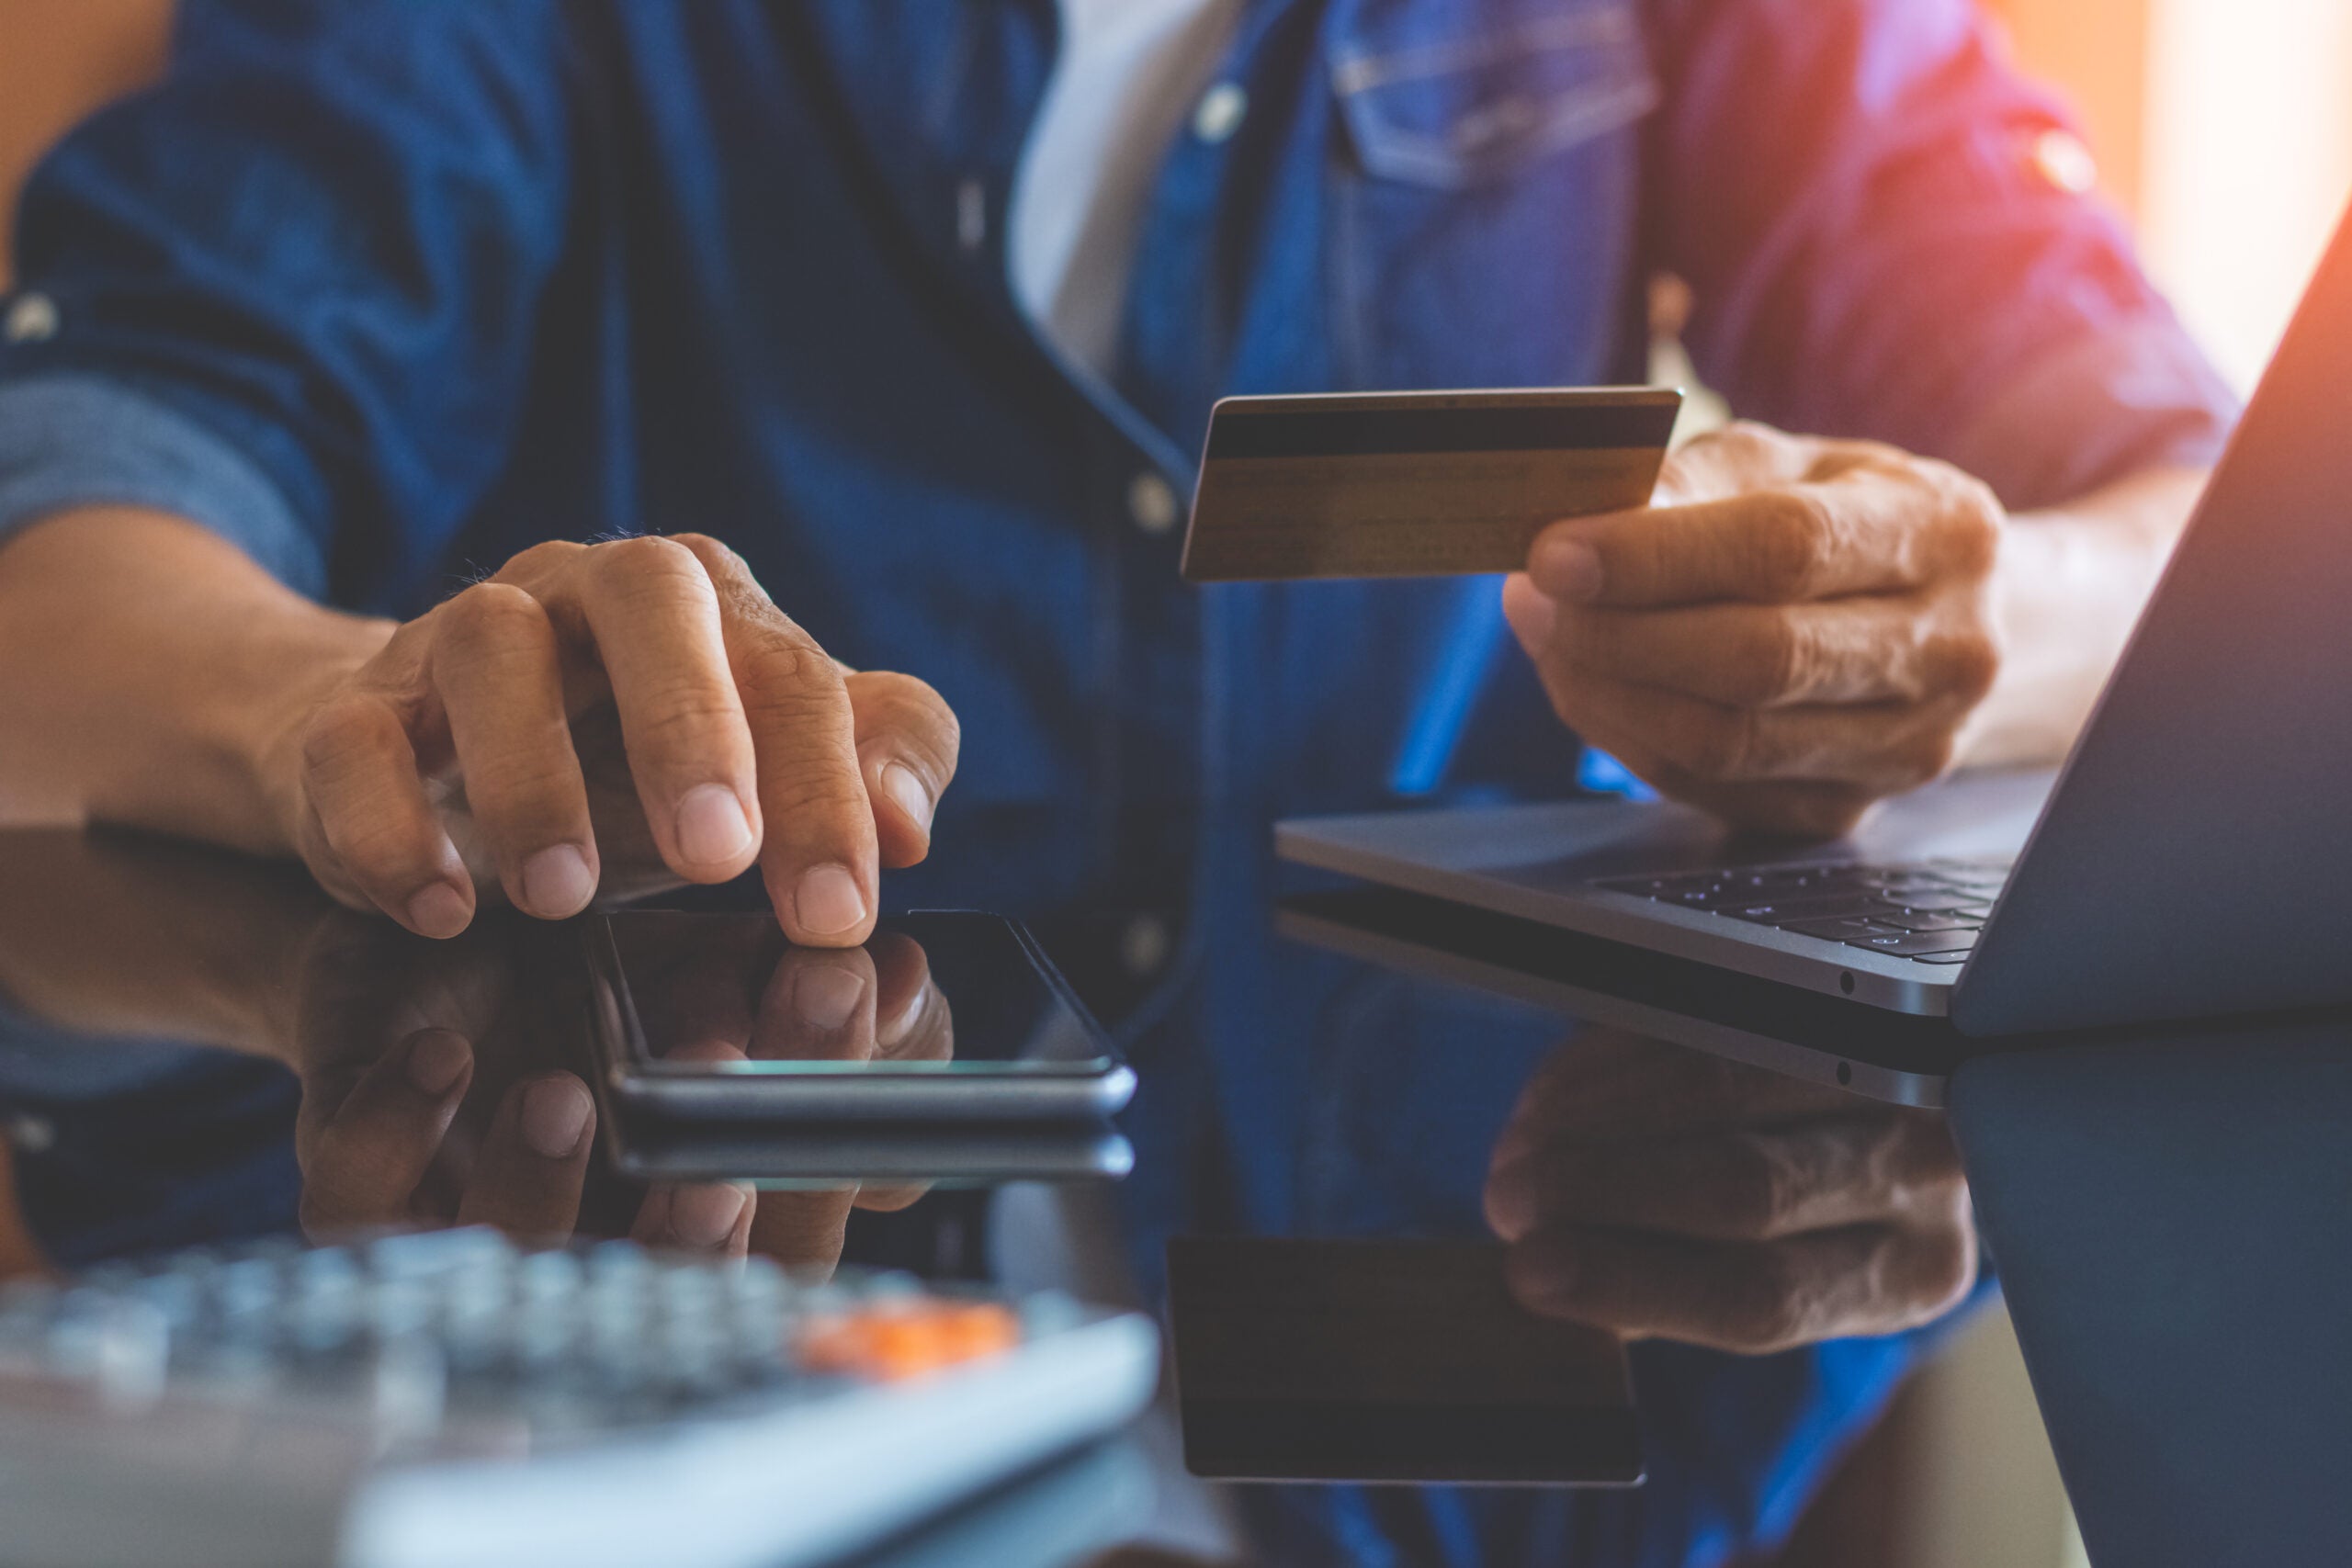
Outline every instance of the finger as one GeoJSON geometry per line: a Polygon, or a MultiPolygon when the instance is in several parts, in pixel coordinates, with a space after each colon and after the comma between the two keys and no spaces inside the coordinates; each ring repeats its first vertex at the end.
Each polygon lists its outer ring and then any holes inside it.
{"type": "Polygon", "coordinates": [[[1980,617],[1947,615],[1930,595],[1862,595],[1794,606],[1729,604],[1631,611],[1583,606],[1556,616],[1540,657],[1566,682],[1602,679],[1639,687],[1667,689],[1733,709],[1813,704],[1921,704],[1932,698],[1953,698],[1973,705],[1991,688],[1999,655],[1980,617]]]}
{"type": "Polygon", "coordinates": [[[649,1047],[659,1056],[684,1056],[706,1048],[723,1047],[736,1059],[741,1059],[752,1037],[754,1009],[784,944],[781,933],[770,923],[722,922],[716,931],[707,931],[691,916],[668,918],[675,923],[667,930],[654,923],[663,917],[648,915],[629,923],[635,942],[620,953],[649,1047]]]}
{"type": "Polygon", "coordinates": [[[721,623],[726,650],[755,745],[757,792],[766,832],[760,858],[767,890],[786,934],[799,944],[854,947],[871,932],[878,877],[876,817],[858,755],[854,715],[840,667],[769,599],[741,559],[714,539],[683,535],[679,540],[702,564],[723,606],[721,623]]]}
{"type": "Polygon", "coordinates": [[[887,672],[852,672],[843,678],[854,716],[855,747],[873,810],[882,865],[896,868],[918,863],[928,852],[932,820],[937,806],[956,771],[960,747],[960,728],[953,711],[930,685],[910,676],[887,672]]]}
{"type": "Polygon", "coordinates": [[[1963,1226],[1933,1234],[1883,1226],[1855,1226],[1759,1245],[1699,1243],[1680,1238],[1592,1230],[1547,1230],[1514,1245],[1506,1255],[1505,1272],[1513,1294],[1532,1312],[1616,1330],[1628,1338],[1662,1337],[1738,1353],[1761,1355],[1836,1337],[1894,1333],[1932,1321],[1963,1300],[1976,1274],[1973,1232],[1963,1226]]]}
{"type": "Polygon", "coordinates": [[[1605,1145],[1747,1127],[1770,1127],[1851,1112],[1856,1101],[1843,1091],[1619,1030],[1593,1027],[1552,1052],[1531,1076],[1498,1143],[1492,1162],[1494,1169],[1544,1147],[1573,1140],[1605,1145]]]}
{"type": "Polygon", "coordinates": [[[404,714],[393,700],[375,691],[352,691],[327,703],[307,721],[301,739],[301,782],[314,829],[334,859],[323,880],[346,881],[363,897],[417,934],[434,938],[452,938],[469,925],[475,903],[473,887],[459,855],[426,797],[404,714]]]}
{"type": "Polygon", "coordinates": [[[1863,1112],[1790,1126],[1736,1129],[1640,1142],[1597,1145],[1575,1139],[1550,1144],[1492,1171],[1486,1192],[1488,1220],[1504,1239],[1516,1240],[1540,1230],[1564,1226],[1635,1230],[1702,1240],[1767,1241],[1812,1231],[1897,1221],[1927,1208],[1943,1210],[1963,1179],[1950,1140],[1932,1118],[1889,1111],[1863,1112]]]}
{"type": "MultiPolygon", "coordinates": [[[[878,931],[864,950],[873,958],[876,978],[876,1054],[878,1060],[913,1062],[951,1060],[954,1046],[952,1009],[931,977],[927,955],[920,943],[898,932],[878,931]]],[[[894,1212],[910,1206],[932,1190],[929,1182],[880,1185],[865,1184],[857,1189],[855,1207],[867,1211],[894,1212]]]]}
{"type": "Polygon", "coordinates": [[[1732,708],[1668,690],[1539,666],[1539,673],[1564,722],[1589,742],[1616,755],[1638,774],[1679,798],[1701,786],[1781,782],[1835,784],[1876,798],[1918,787],[1943,775],[1954,763],[1958,729],[1970,706],[1957,693],[1916,704],[1812,704],[1770,709],[1732,708]]]}
{"type": "Polygon", "coordinates": [[[442,1028],[416,1032],[360,1076],[350,1092],[317,1134],[304,1162],[300,1223],[314,1237],[361,1227],[403,1223],[413,1217],[413,1199],[442,1143],[474,1072],[471,1047],[463,1037],[442,1028]]]}
{"type": "Polygon", "coordinates": [[[1648,508],[1563,522],[1543,531],[1531,551],[1527,571],[1537,588],[1564,603],[1642,607],[1730,601],[1786,604],[1852,593],[1900,592],[1951,576],[1980,578],[1989,571],[1997,542],[2000,510],[1982,486],[1938,464],[1859,461],[1833,479],[1780,486],[1677,506],[1648,508]]]}
{"type": "Polygon", "coordinates": [[[747,1055],[757,1060],[847,1062],[869,1061],[876,1051],[875,966],[865,949],[793,948],[782,954],[770,975],[753,1021],[747,1055]]]}
{"type": "Polygon", "coordinates": [[[1817,455],[1828,445],[1815,438],[1796,436],[1754,421],[1736,421],[1694,438],[1669,454],[1661,468],[1655,505],[1685,504],[1803,480],[1813,471],[1817,455]]]}
{"type": "Polygon", "coordinates": [[[514,1083],[502,1099],[484,1137],[481,1155],[458,1212],[459,1224],[488,1224],[520,1237],[551,1239],[569,1235],[576,1224],[594,1123],[594,1107],[586,1086],[571,1074],[556,1070],[514,1083]]]}
{"type": "Polygon", "coordinates": [[[752,1219],[753,1195],[750,1188],[718,1183],[694,1183],[653,1189],[647,1196],[630,1233],[631,1238],[645,1246],[669,1250],[740,1257],[746,1251],[752,1219]]]}
{"type": "Polygon", "coordinates": [[[547,919],[567,917],[586,907],[596,888],[597,855],[584,783],[570,733],[560,640],[539,600],[509,582],[476,583],[437,608],[431,675],[446,713],[469,807],[496,862],[508,898],[517,908],[547,919]]]}
{"type": "Polygon", "coordinates": [[[579,553],[536,590],[558,626],[571,641],[592,641],[609,682],[639,802],[664,863],[686,881],[724,881],[749,866],[759,846],[760,821],[752,734],[730,668],[717,592],[695,555],[673,540],[649,536],[610,541],[579,553]]]}
{"type": "Polygon", "coordinates": [[[808,1191],[762,1191],[755,1206],[750,1232],[750,1251],[774,1259],[788,1268],[808,1270],[820,1278],[830,1276],[844,1250],[848,1219],[858,1195],[854,1188],[808,1191]]]}
{"type": "Polygon", "coordinates": [[[909,1061],[946,1061],[954,1056],[953,1010],[931,976],[926,952],[912,940],[896,932],[878,932],[865,949],[873,960],[876,976],[876,1041],[878,1058],[909,1061]]]}

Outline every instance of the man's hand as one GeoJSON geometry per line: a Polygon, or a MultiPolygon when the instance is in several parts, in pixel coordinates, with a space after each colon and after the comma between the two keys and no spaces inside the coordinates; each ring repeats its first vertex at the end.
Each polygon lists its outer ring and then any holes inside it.
{"type": "Polygon", "coordinates": [[[669,880],[721,883],[758,862],[785,932],[800,944],[855,945],[872,931],[879,865],[910,865],[927,852],[932,814],[957,763],[956,719],[932,688],[906,675],[845,672],[765,594],[739,557],[714,540],[692,535],[538,546],[391,634],[373,656],[302,697],[263,766],[285,833],[328,890],[354,907],[379,908],[423,936],[449,937],[465,929],[490,877],[517,908],[546,919],[572,915],[599,892],[626,895],[669,880]]]}
{"type": "Polygon", "coordinates": [[[1611,1328],[1633,1337],[1662,1337],[1743,1353],[1765,1353],[1828,1338],[1896,1332],[1936,1319],[1963,1299],[1976,1278],[1976,1239],[1964,1175],[1940,1116],[1891,1106],[1629,1034],[1597,1029],[1564,1045],[1537,1070],[1493,1153],[1485,1201],[1489,1223],[1510,1246],[1506,1267],[1512,1290],[1532,1311],[1611,1328]]]}
{"type": "Polygon", "coordinates": [[[1563,720],[1660,789],[1747,829],[1828,837],[1849,830],[1872,801],[1932,781],[1954,764],[1965,728],[2002,669],[2004,643],[1993,589],[2007,519],[1989,489],[1950,467],[1875,445],[1797,438],[1754,424],[1738,424],[1693,443],[1669,460],[1652,508],[1558,523],[1537,538],[1525,572],[1507,581],[1503,608],[1563,720]]]}

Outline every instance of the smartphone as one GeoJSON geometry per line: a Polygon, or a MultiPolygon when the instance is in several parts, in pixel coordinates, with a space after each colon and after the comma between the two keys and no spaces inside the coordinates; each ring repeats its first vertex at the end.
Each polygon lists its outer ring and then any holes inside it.
{"type": "Polygon", "coordinates": [[[588,987],[587,1025],[600,1089],[611,1105],[662,1119],[750,1124],[882,1124],[903,1133],[922,1124],[1094,1124],[1125,1106],[1135,1089],[1135,1074],[1023,928],[1001,915],[966,911],[922,911],[886,919],[860,949],[801,948],[786,940],[768,913],[619,912],[582,921],[588,987]]]}

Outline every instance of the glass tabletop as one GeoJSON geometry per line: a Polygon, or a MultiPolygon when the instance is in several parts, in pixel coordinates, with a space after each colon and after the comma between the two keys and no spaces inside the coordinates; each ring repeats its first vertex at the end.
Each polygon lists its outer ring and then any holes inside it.
{"type": "MultiPolygon", "coordinates": [[[[1284,940],[1272,917],[1155,991],[1093,985],[1084,942],[1066,944],[1068,972],[1138,1087],[1114,1120],[1002,1126],[960,1141],[939,1127],[731,1128],[689,1168],[621,1161],[585,1019],[590,971],[579,929],[487,912],[464,937],[434,943],[338,907],[291,869],[145,839],[54,831],[0,832],[0,1114],[14,1175],[0,1200],[0,1263],[11,1275],[81,1268],[189,1245],[482,1224],[524,1238],[628,1236],[672,1251],[760,1256],[821,1275],[843,1265],[1071,1296],[1166,1316],[1171,1239],[1232,1237],[1479,1244],[1515,1303],[1537,1318],[1628,1341],[1648,1483],[1639,1490],[1226,1483],[1189,1473],[1173,1387],[1105,1465],[1145,1481],[1041,1489],[1025,1506],[1068,1513],[1066,1561],[1702,1562],[1779,1535],[1977,1282],[1965,1188],[1941,1120],[1284,940]],[[796,1150],[788,1176],[760,1165],[786,1144],[796,1150]]],[[[633,925],[628,966],[665,1056],[898,1065],[1021,1055],[1021,1029],[991,1018],[987,968],[933,962],[903,930],[850,955],[796,955],[744,907],[633,925]]],[[[1461,1325],[1424,1320],[1408,1332],[1442,1344],[1461,1325]]]]}

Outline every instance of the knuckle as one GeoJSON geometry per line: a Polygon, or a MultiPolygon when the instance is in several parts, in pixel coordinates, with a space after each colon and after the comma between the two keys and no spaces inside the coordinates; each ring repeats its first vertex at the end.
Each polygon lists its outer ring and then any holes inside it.
{"type": "Polygon", "coordinates": [[[1760,719],[1751,709],[1713,710],[1693,716],[1677,759],[1686,773],[1702,780],[1721,782],[1746,777],[1758,759],[1760,719]]]}
{"type": "Polygon", "coordinates": [[[440,605],[435,612],[440,642],[452,652],[462,656],[484,653],[497,644],[531,632],[547,624],[544,610],[535,597],[516,585],[493,580],[471,585],[440,605]]]}
{"type": "Polygon", "coordinates": [[[1742,1133],[1726,1141],[1725,1164],[1730,1185],[1724,1197],[1724,1218],[1735,1235],[1759,1239],[1777,1234],[1796,1200],[1788,1162],[1778,1156],[1756,1134],[1742,1133]]]}
{"type": "Polygon", "coordinates": [[[1809,1282],[1788,1251],[1773,1247],[1761,1251],[1753,1260],[1747,1308],[1743,1314],[1747,1337],[1760,1349],[1780,1349],[1804,1342],[1812,1315],[1809,1282]]]}
{"type": "Polygon", "coordinates": [[[300,735],[300,755],[305,772],[315,779],[335,780],[346,775],[353,767],[366,764],[380,736],[386,714],[375,702],[354,694],[332,698],[316,709],[305,723],[300,735]]]}
{"type": "Polygon", "coordinates": [[[529,547],[512,557],[489,581],[501,583],[514,583],[525,581],[537,581],[574,565],[586,555],[591,547],[570,540],[549,540],[529,547]]]}
{"type": "Polygon", "coordinates": [[[914,751],[920,760],[951,771],[960,749],[960,721],[945,700],[926,681],[899,672],[876,672],[856,677],[850,695],[859,713],[861,728],[890,731],[900,745],[914,751]]]}
{"type": "Polygon", "coordinates": [[[738,708],[724,691],[698,683],[682,684],[650,693],[639,730],[641,743],[658,751],[673,751],[695,747],[735,723],[738,708]]]}
{"type": "Polygon", "coordinates": [[[1942,502],[1939,510],[1941,538],[1952,570],[1972,580],[1989,576],[1996,560],[2007,513],[1996,494],[1985,482],[1947,465],[1934,464],[1931,472],[1942,502]]]}
{"type": "Polygon", "coordinates": [[[580,790],[576,770],[568,763],[537,752],[507,751],[469,766],[465,781],[469,801],[483,815],[500,819],[503,827],[516,829],[540,825],[552,813],[565,807],[580,790]]]}
{"type": "Polygon", "coordinates": [[[1734,689],[1742,705],[1760,705],[1801,696],[1810,684],[1815,658],[1813,642],[1801,621],[1790,615],[1772,615],[1762,621],[1755,631],[1750,648],[1731,672],[1734,689]]]}
{"type": "Polygon", "coordinates": [[[711,536],[697,532],[685,532],[662,536],[693,556],[698,564],[717,581],[740,575],[749,577],[748,569],[741,557],[730,547],[711,536]]]}
{"type": "Polygon", "coordinates": [[[1755,595],[1769,602],[1791,603],[1807,597],[1817,575],[1818,564],[1832,528],[1826,509],[1819,499],[1803,491],[1782,490],[1759,498],[1762,506],[1749,537],[1748,575],[1755,595]]]}
{"type": "Polygon", "coordinates": [[[770,624],[745,630],[737,678],[746,711],[757,718],[795,718],[819,709],[841,710],[846,706],[846,686],[840,670],[805,633],[788,624],[770,624]]]}
{"type": "Polygon", "coordinates": [[[673,539],[657,536],[637,536],[594,546],[590,558],[598,582],[618,592],[640,592],[650,587],[690,582],[707,587],[707,577],[695,553],[673,539]]]}

